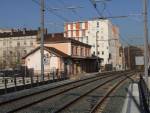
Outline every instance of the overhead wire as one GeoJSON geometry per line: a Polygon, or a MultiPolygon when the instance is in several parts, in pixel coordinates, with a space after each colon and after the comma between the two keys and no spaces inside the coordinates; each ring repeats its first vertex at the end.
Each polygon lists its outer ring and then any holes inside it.
{"type": "MultiPolygon", "coordinates": [[[[54,15],[66,22],[69,21],[68,19],[56,13],[55,13],[53,9],[45,6],[45,9],[54,15]]],[[[34,0],[32,0],[33,2],[40,6],[40,3],[38,1],[34,0]]]]}
{"type": "MultiPolygon", "coordinates": [[[[79,19],[83,18],[78,14],[76,10],[72,8],[72,10],[70,7],[70,9],[74,14],[78,16],[79,19]]],[[[64,7],[66,7],[66,3],[65,5],[64,1],[60,0],[58,1],[62,3],[60,4],[63,4],[64,7]]],[[[68,7],[68,9],[69,9],[69,8],[68,7]]]]}
{"type": "Polygon", "coordinates": [[[93,7],[96,11],[99,16],[102,17],[102,16],[101,12],[97,9],[96,4],[95,2],[95,4],[91,1],[93,0],[89,0],[89,1],[92,5],[93,7]]]}

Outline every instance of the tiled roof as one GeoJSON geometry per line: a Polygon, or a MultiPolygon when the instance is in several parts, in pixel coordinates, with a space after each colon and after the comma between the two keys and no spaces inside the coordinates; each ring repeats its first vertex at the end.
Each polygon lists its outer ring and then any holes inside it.
{"type": "MultiPolygon", "coordinates": [[[[51,52],[57,56],[64,57],[68,57],[70,56],[52,47],[48,47],[44,46],[44,49],[48,51],[49,52],[51,52]]],[[[21,58],[24,59],[28,56],[30,55],[36,51],[40,49],[40,46],[36,48],[23,57],[21,58]]]]}
{"type": "Polygon", "coordinates": [[[81,41],[76,40],[73,38],[65,38],[63,34],[64,33],[57,33],[55,34],[49,34],[45,35],[45,39],[44,40],[45,44],[52,43],[63,43],[70,42],[74,44],[86,46],[86,47],[90,47],[92,46],[85,43],[79,42],[81,41]]]}

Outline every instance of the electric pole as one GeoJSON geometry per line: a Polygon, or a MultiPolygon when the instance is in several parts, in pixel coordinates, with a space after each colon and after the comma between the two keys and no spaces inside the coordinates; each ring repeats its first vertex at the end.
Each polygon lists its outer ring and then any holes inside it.
{"type": "MultiPolygon", "coordinates": [[[[128,68],[131,69],[131,65],[130,58],[130,45],[128,45],[127,50],[128,48],[127,52],[128,50],[128,68]]],[[[131,46],[131,48],[132,48],[132,47],[131,46]]]]}
{"type": "Polygon", "coordinates": [[[143,10],[144,20],[144,54],[145,58],[144,56],[145,66],[145,72],[146,82],[148,86],[148,32],[147,19],[148,12],[147,11],[147,2],[148,4],[147,0],[144,0],[144,4],[143,2],[144,8],[143,7],[144,12],[143,10]]]}
{"type": "Polygon", "coordinates": [[[41,54],[41,81],[44,81],[44,61],[43,63],[44,55],[44,0],[41,0],[41,42],[40,46],[41,54]]]}

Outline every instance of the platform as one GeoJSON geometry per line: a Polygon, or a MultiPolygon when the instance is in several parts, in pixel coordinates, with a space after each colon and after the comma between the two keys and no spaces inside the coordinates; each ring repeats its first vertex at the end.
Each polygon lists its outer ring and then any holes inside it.
{"type": "Polygon", "coordinates": [[[138,84],[137,83],[133,83],[131,84],[130,84],[129,88],[127,90],[127,94],[124,104],[122,111],[122,113],[140,113],[140,106],[139,91],[138,84]]]}

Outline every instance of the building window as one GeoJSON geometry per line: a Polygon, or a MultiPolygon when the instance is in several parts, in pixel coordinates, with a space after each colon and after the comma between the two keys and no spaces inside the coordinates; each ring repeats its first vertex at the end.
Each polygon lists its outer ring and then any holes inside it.
{"type": "Polygon", "coordinates": [[[6,41],[3,41],[3,46],[7,45],[6,44],[6,41]]]}
{"type": "Polygon", "coordinates": [[[31,46],[33,46],[33,42],[31,40],[30,45],[31,46]]]}
{"type": "Polygon", "coordinates": [[[26,41],[24,41],[24,45],[26,45],[26,41]]]}
{"type": "Polygon", "coordinates": [[[10,46],[12,43],[11,39],[9,42],[10,46]]]}
{"type": "Polygon", "coordinates": [[[104,55],[104,51],[102,51],[102,55],[104,55]]]}
{"type": "Polygon", "coordinates": [[[85,34],[85,30],[82,30],[82,35],[84,38],[85,34]]]}
{"type": "Polygon", "coordinates": [[[84,51],[83,50],[85,49],[81,48],[80,55],[83,56],[84,56],[84,51]]]}
{"type": "Polygon", "coordinates": [[[17,46],[20,47],[20,42],[17,42],[17,46]]]}
{"type": "Polygon", "coordinates": [[[97,22],[97,27],[99,27],[99,22],[97,22]]]}
{"type": "Polygon", "coordinates": [[[80,23],[80,29],[82,29],[82,23],[80,23]]]}
{"type": "Polygon", "coordinates": [[[4,49],[3,54],[3,56],[6,56],[6,51],[4,49]]]}
{"type": "Polygon", "coordinates": [[[121,53],[119,55],[121,58],[121,53]]]}
{"type": "Polygon", "coordinates": [[[113,58],[112,57],[111,53],[109,53],[109,59],[113,58]]]}
{"type": "Polygon", "coordinates": [[[9,54],[12,55],[14,53],[11,51],[9,51],[9,54]]]}
{"type": "Polygon", "coordinates": [[[27,54],[27,50],[24,50],[24,54],[27,54]]]}
{"type": "Polygon", "coordinates": [[[76,53],[74,54],[78,55],[78,47],[76,47],[76,52],[75,50],[76,53]]]}
{"type": "Polygon", "coordinates": [[[88,45],[88,35],[86,38],[86,42],[88,45]]]}

